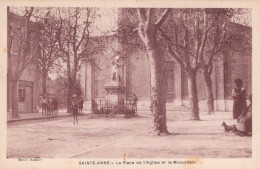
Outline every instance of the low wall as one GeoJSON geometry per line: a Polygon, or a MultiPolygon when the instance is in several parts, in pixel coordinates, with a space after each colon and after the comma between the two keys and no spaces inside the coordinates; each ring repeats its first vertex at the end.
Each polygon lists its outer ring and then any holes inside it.
{"type": "MultiPolygon", "coordinates": [[[[189,100],[183,100],[179,101],[177,100],[175,101],[166,103],[166,109],[170,111],[170,110],[181,111],[185,111],[189,110],[189,100]]],[[[216,100],[214,101],[215,107],[215,111],[227,112],[231,112],[233,108],[233,100],[216,100]]],[[[137,109],[140,111],[150,111],[150,101],[148,100],[144,101],[138,101],[137,105],[137,109]]],[[[199,109],[202,111],[207,111],[207,100],[199,100],[199,109]]],[[[91,111],[91,102],[89,101],[85,101],[84,108],[85,111],[91,111]]]]}

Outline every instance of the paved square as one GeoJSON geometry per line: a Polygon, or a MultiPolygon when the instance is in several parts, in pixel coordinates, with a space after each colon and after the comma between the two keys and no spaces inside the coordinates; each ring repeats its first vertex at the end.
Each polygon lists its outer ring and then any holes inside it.
{"type": "Polygon", "coordinates": [[[201,114],[202,121],[189,121],[189,112],[167,112],[167,123],[168,129],[171,135],[167,136],[156,136],[151,134],[152,117],[148,116],[142,116],[131,118],[108,118],[89,115],[85,116],[79,116],[79,125],[73,125],[73,119],[71,116],[49,121],[47,120],[24,122],[24,124],[14,122],[8,124],[7,139],[7,154],[8,158],[27,157],[54,158],[148,158],[191,158],[195,157],[212,158],[235,158],[246,157],[250,158],[252,155],[252,137],[241,137],[237,136],[232,133],[225,133],[221,124],[223,120],[228,124],[234,124],[237,122],[231,118],[231,112],[217,112],[213,115],[201,114]]]}

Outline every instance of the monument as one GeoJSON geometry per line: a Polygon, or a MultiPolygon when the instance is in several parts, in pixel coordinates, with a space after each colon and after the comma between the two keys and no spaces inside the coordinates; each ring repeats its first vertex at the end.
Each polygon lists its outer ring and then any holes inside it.
{"type": "Polygon", "coordinates": [[[107,84],[105,85],[106,95],[106,102],[114,108],[118,109],[123,108],[124,108],[125,94],[125,87],[123,83],[123,71],[124,63],[122,57],[121,57],[119,52],[115,52],[115,55],[111,62],[112,66],[111,73],[111,81],[107,84]]]}

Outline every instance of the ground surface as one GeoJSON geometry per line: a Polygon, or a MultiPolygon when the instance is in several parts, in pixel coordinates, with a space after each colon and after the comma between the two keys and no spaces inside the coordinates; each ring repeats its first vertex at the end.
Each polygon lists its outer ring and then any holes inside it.
{"type": "Polygon", "coordinates": [[[231,113],[225,112],[218,112],[214,115],[201,115],[202,121],[189,121],[189,112],[168,112],[167,123],[168,129],[171,135],[167,136],[155,136],[150,133],[151,129],[152,116],[142,116],[131,118],[109,118],[101,117],[81,116],[78,125],[73,125],[72,121],[72,117],[67,117],[52,119],[8,123],[7,140],[7,157],[11,158],[24,157],[59,158],[125,158],[189,158],[193,157],[214,158],[226,158],[251,157],[252,151],[252,144],[251,137],[241,137],[237,136],[232,133],[225,133],[221,124],[223,120],[228,124],[234,124],[237,122],[231,118],[231,113]]]}

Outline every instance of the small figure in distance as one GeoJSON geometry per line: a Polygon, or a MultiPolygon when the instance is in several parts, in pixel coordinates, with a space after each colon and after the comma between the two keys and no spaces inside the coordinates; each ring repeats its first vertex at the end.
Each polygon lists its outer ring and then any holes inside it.
{"type": "Polygon", "coordinates": [[[78,124],[78,100],[75,94],[72,99],[71,110],[73,114],[74,119],[73,122],[74,126],[76,124],[78,124]]]}
{"type": "Polygon", "coordinates": [[[80,97],[79,104],[79,114],[82,114],[83,107],[84,101],[82,97],[80,97]]]}
{"type": "Polygon", "coordinates": [[[45,115],[46,117],[47,113],[47,98],[46,100],[45,96],[42,96],[41,100],[40,103],[41,101],[42,111],[42,115],[45,115]]]}
{"type": "Polygon", "coordinates": [[[54,97],[52,100],[53,108],[54,115],[57,116],[58,114],[58,102],[57,98],[54,97]]]}
{"type": "Polygon", "coordinates": [[[98,105],[96,101],[92,98],[91,101],[91,107],[92,113],[95,113],[93,114],[98,113],[98,105]]]}
{"type": "Polygon", "coordinates": [[[135,115],[137,115],[137,103],[138,99],[136,95],[137,94],[133,94],[132,103],[132,108],[135,112],[135,115]]]}

